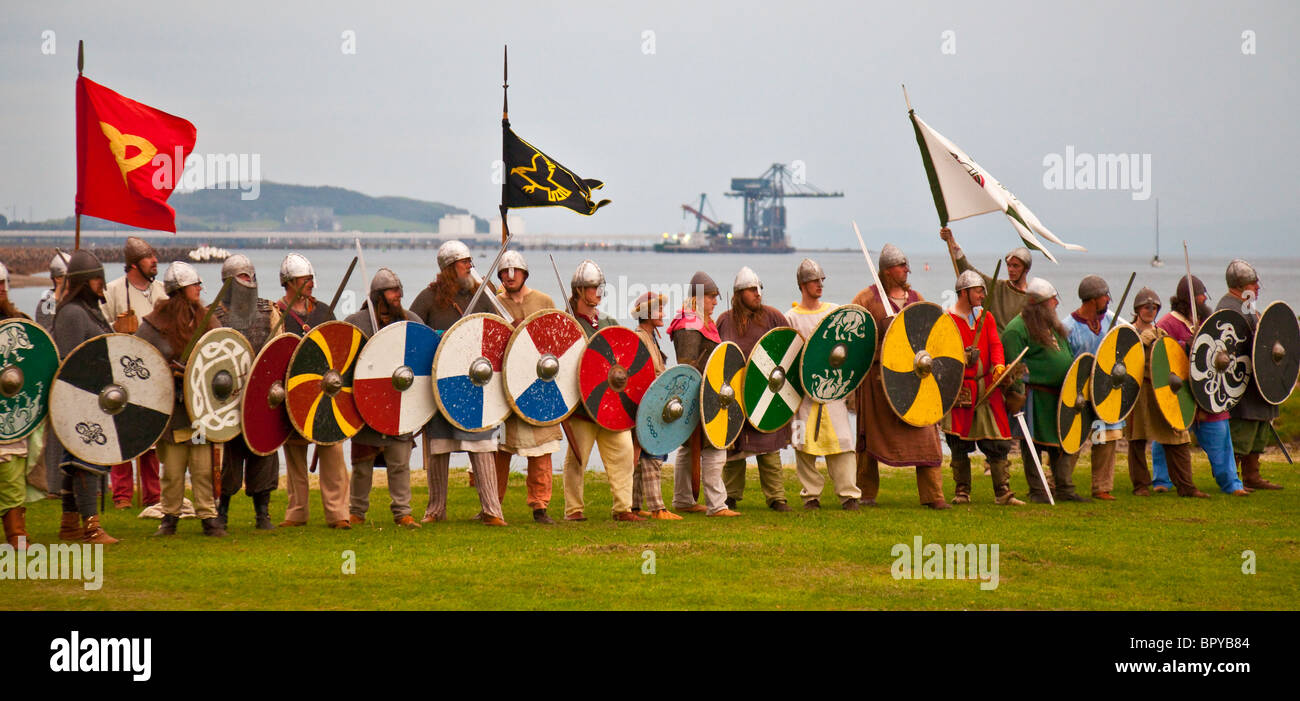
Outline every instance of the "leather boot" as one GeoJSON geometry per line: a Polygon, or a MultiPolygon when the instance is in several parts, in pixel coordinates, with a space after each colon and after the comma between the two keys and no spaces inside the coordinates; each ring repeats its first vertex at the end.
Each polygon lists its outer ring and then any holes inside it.
{"type": "Polygon", "coordinates": [[[222,524],[221,519],[217,517],[212,517],[201,520],[203,531],[205,536],[222,537],[228,535],[222,524]]]}
{"type": "Polygon", "coordinates": [[[256,528],[259,530],[273,530],[275,527],[269,514],[270,492],[260,492],[253,495],[253,502],[255,507],[256,519],[256,528]]]}
{"type": "Polygon", "coordinates": [[[104,531],[99,522],[99,515],[94,515],[85,519],[83,524],[84,534],[82,540],[83,543],[92,544],[114,544],[120,541],[112,537],[104,531]]]}
{"type": "Polygon", "coordinates": [[[176,534],[177,526],[179,521],[179,517],[174,515],[164,515],[158,528],[153,535],[156,536],[171,536],[176,534]]]}
{"type": "Polygon", "coordinates": [[[971,465],[969,454],[959,455],[954,454],[951,459],[951,469],[956,487],[955,496],[952,503],[957,504],[970,503],[971,481],[971,465]]]}
{"type": "Polygon", "coordinates": [[[78,513],[74,511],[70,512],[66,511],[62,513],[59,534],[58,538],[62,541],[81,541],[84,535],[84,530],[81,525],[80,517],[78,513]]]}
{"type": "Polygon", "coordinates": [[[1250,453],[1241,457],[1241,468],[1243,485],[1253,490],[1267,489],[1282,490],[1282,486],[1272,483],[1263,478],[1260,473],[1260,453],[1250,453]]]}
{"type": "Polygon", "coordinates": [[[3,527],[7,543],[17,550],[27,550],[27,533],[25,529],[25,507],[15,507],[3,513],[3,527]],[[20,543],[19,538],[25,539],[20,543]]]}
{"type": "Polygon", "coordinates": [[[231,500],[231,496],[227,494],[222,494],[219,500],[217,511],[218,515],[217,517],[220,521],[223,528],[228,524],[228,514],[231,500]]]}
{"type": "Polygon", "coordinates": [[[989,460],[988,464],[993,483],[995,498],[995,502],[1000,505],[1023,505],[1024,502],[1016,498],[1009,485],[1011,464],[1007,459],[1000,460],[989,460]]]}

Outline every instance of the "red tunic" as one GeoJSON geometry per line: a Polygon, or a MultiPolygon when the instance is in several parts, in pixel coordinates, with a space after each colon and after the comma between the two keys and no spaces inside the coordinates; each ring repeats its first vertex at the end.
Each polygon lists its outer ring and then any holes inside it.
{"type": "MultiPolygon", "coordinates": [[[[994,379],[993,367],[1007,363],[1002,343],[997,333],[997,323],[992,313],[985,310],[984,314],[988,317],[980,330],[978,345],[975,338],[976,328],[979,324],[978,317],[975,326],[970,325],[966,317],[949,311],[959,330],[965,347],[977,346],[979,353],[979,361],[966,367],[963,385],[974,404],[994,379]]],[[[998,387],[979,411],[982,415],[987,410],[992,416],[992,424],[996,425],[998,436],[981,435],[989,432],[990,424],[988,420],[976,421],[975,410],[971,407],[962,408],[955,406],[950,411],[950,428],[946,427],[949,432],[969,439],[1010,437],[1009,423],[1003,397],[1003,389],[998,387]],[[972,428],[976,428],[976,435],[972,435],[972,428]]]]}

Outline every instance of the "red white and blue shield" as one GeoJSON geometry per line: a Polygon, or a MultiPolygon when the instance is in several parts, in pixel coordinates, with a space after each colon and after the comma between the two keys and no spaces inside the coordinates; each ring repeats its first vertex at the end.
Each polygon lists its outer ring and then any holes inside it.
{"type": "Polygon", "coordinates": [[[354,378],[354,391],[357,407],[366,423],[380,433],[393,436],[411,433],[421,428],[433,415],[436,410],[432,387],[433,362],[439,340],[439,333],[418,322],[402,321],[386,326],[368,340],[361,352],[354,378]]]}
{"type": "Polygon", "coordinates": [[[502,379],[502,369],[506,346],[514,329],[501,317],[493,314],[476,313],[463,317],[443,333],[435,354],[434,365],[434,397],[440,411],[453,426],[464,431],[477,432],[499,425],[510,414],[510,407],[506,400],[502,379]]]}
{"type": "Polygon", "coordinates": [[[561,422],[577,408],[580,402],[578,379],[579,361],[587,344],[583,329],[574,318],[559,310],[542,310],[529,316],[514,331],[508,344],[504,364],[504,386],[507,400],[517,415],[531,425],[550,426],[561,422]]]}

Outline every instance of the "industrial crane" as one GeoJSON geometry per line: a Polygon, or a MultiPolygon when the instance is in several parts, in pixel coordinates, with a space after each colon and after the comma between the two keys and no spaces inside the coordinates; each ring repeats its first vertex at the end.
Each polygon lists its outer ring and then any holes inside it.
{"type": "Polygon", "coordinates": [[[732,232],[732,225],[728,223],[716,221],[703,214],[705,208],[707,203],[707,193],[702,193],[699,207],[697,208],[686,204],[680,205],[684,212],[695,215],[696,219],[696,225],[694,233],[700,233],[700,225],[707,222],[708,226],[705,232],[709,237],[718,236],[725,236],[732,232]]]}
{"type": "Polygon", "coordinates": [[[805,182],[797,181],[792,177],[790,168],[784,164],[775,163],[758,178],[733,178],[731,182],[732,191],[724,193],[729,197],[741,197],[744,201],[744,230],[742,236],[719,241],[714,238],[713,243],[715,247],[721,244],[754,252],[769,252],[780,253],[793,251],[786,238],[785,198],[819,198],[844,197],[843,192],[827,192],[805,182]]]}

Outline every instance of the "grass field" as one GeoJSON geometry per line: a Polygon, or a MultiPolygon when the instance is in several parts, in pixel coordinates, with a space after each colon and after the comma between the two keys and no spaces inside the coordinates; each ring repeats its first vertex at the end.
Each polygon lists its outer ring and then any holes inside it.
{"type": "MultiPolygon", "coordinates": [[[[677,609],[1078,609],[1181,610],[1296,609],[1300,564],[1300,482],[1294,469],[1270,455],[1263,473],[1287,489],[1239,498],[1219,493],[1198,450],[1196,483],[1214,497],[1205,501],[1166,495],[1130,497],[1125,460],[1117,466],[1115,502],[1012,507],[993,506],[989,478],[975,474],[975,503],[938,513],[919,507],[912,470],[884,469],[879,507],[852,514],[830,506],[817,513],[798,511],[798,484],[792,469],[786,470],[786,492],[797,511],[783,515],[764,508],[753,469],[740,518],[718,519],[689,514],[684,521],[617,525],[608,519],[610,496],[602,473],[587,473],[587,522],[536,526],[523,502],[523,476],[513,474],[505,511],[511,528],[486,528],[469,520],[478,510],[464,471],[453,472],[448,521],[411,532],[392,525],[386,490],[374,490],[369,523],[347,532],[324,527],[318,493],[312,492],[312,524],[265,533],[253,531],[250,499],[239,494],[232,508],[230,537],[204,538],[197,520],[184,519],[176,538],[151,538],[158,521],[138,519],[129,511],[106,513],[105,528],[123,542],[106,548],[102,590],[86,592],[79,581],[2,581],[0,608],[18,610],[182,610],[677,609]],[[918,534],[926,544],[999,544],[999,587],[985,592],[975,580],[895,580],[891,574],[894,544],[911,544],[918,534]],[[1255,553],[1256,574],[1243,574],[1243,550],[1255,553]],[[355,574],[343,573],[347,550],[354,554],[355,574]],[[654,574],[646,574],[645,551],[653,551],[654,574]]],[[[60,507],[48,499],[29,508],[28,525],[34,541],[54,542],[60,507]]],[[[418,519],[428,495],[419,472],[413,500],[418,519]]],[[[1087,494],[1090,473],[1086,455],[1074,474],[1082,492],[1087,494]]],[[[557,474],[551,515],[561,518],[562,488],[557,474]]],[[[286,506],[282,489],[271,506],[278,523],[286,506]]],[[[1012,484],[1023,495],[1025,481],[1017,463],[1012,484]]],[[[945,467],[945,492],[952,497],[951,477],[945,467]]],[[[825,504],[836,504],[828,483],[825,504]]]]}

